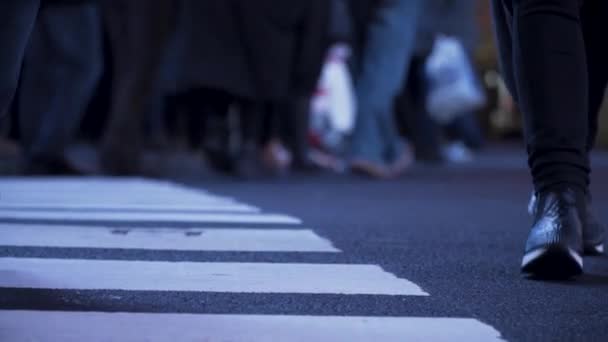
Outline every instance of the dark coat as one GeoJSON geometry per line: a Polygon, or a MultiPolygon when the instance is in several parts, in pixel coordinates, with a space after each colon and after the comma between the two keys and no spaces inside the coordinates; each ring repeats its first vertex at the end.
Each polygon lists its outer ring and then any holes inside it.
{"type": "Polygon", "coordinates": [[[247,99],[266,101],[279,100],[295,93],[311,93],[315,87],[327,47],[329,7],[327,0],[204,0],[183,0],[178,30],[177,91],[185,91],[195,88],[208,88],[225,91],[233,95],[247,99]]]}

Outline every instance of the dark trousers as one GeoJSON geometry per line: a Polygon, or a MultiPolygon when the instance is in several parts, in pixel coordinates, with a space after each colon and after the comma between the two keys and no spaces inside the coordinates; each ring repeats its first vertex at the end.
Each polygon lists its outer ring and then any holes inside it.
{"type": "Polygon", "coordinates": [[[127,174],[137,172],[139,168],[138,160],[142,142],[142,128],[145,114],[152,97],[156,95],[157,83],[159,79],[161,65],[173,25],[175,5],[173,0],[106,0],[100,2],[109,36],[113,59],[112,89],[109,120],[106,129],[102,152],[102,163],[108,172],[118,174],[127,174]]]}
{"type": "Polygon", "coordinates": [[[40,160],[62,158],[64,150],[72,139],[78,127],[85,109],[91,97],[102,71],[102,38],[100,17],[95,4],[87,3],[74,3],[76,4],[46,5],[41,9],[25,55],[25,66],[22,77],[19,103],[22,140],[28,157],[40,160]]]}
{"type": "Polygon", "coordinates": [[[605,47],[605,33],[608,26],[608,2],[591,0],[493,0],[496,32],[499,44],[501,65],[507,85],[524,115],[525,134],[530,166],[536,190],[540,191],[549,187],[562,184],[574,185],[584,190],[588,188],[590,171],[589,152],[593,147],[598,127],[598,114],[608,78],[608,51],[605,47]]]}
{"type": "Polygon", "coordinates": [[[29,37],[31,31],[34,25],[40,4],[40,0],[4,0],[0,2],[0,124],[5,113],[12,99],[18,82],[22,61],[29,37]]]}

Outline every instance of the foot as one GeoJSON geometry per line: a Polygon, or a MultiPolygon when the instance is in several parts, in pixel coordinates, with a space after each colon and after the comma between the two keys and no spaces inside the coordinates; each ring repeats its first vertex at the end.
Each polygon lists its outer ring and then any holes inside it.
{"type": "Polygon", "coordinates": [[[399,177],[406,173],[412,166],[414,162],[414,157],[413,152],[410,146],[406,145],[392,163],[391,162],[390,169],[393,177],[399,177]]]}
{"type": "Polygon", "coordinates": [[[234,175],[241,179],[250,180],[261,179],[268,175],[264,167],[259,149],[256,143],[244,143],[240,150],[238,157],[234,161],[234,175]]]}
{"type": "Polygon", "coordinates": [[[377,179],[389,179],[393,178],[394,174],[393,170],[389,166],[366,160],[362,159],[356,159],[351,161],[350,168],[353,172],[377,179]]]}
{"type": "Polygon", "coordinates": [[[591,195],[588,195],[579,207],[579,213],[583,227],[583,240],[584,252],[589,255],[600,255],[604,253],[605,228],[596,217],[592,209],[591,195]]]}
{"type": "Polygon", "coordinates": [[[60,175],[69,176],[77,176],[87,174],[70,163],[65,157],[45,157],[43,158],[26,158],[22,167],[22,174],[30,176],[60,175]]]}
{"type": "Polygon", "coordinates": [[[100,153],[100,163],[104,172],[110,175],[117,176],[124,176],[135,175],[141,173],[141,151],[138,144],[123,143],[119,140],[116,141],[113,140],[107,141],[102,145],[100,153]]]}
{"type": "MultiPolygon", "coordinates": [[[[605,228],[596,217],[592,209],[591,195],[587,195],[582,203],[578,207],[579,216],[582,224],[584,253],[588,255],[600,255],[604,253],[605,228]]],[[[535,215],[535,209],[537,200],[537,196],[533,192],[528,208],[528,210],[531,215],[535,215]]]]}
{"type": "Polygon", "coordinates": [[[534,210],[534,223],[526,244],[525,253],[522,263],[522,272],[537,277],[554,279],[567,279],[582,273],[583,267],[582,253],[583,249],[582,236],[582,225],[577,206],[578,202],[583,196],[568,188],[542,192],[538,196],[534,210]]]}
{"type": "Polygon", "coordinates": [[[293,157],[289,151],[281,141],[277,140],[272,140],[266,144],[262,150],[262,159],[264,167],[272,173],[277,174],[286,174],[290,168],[292,164],[293,157]]]}
{"type": "Polygon", "coordinates": [[[443,147],[442,151],[443,155],[443,159],[449,162],[458,164],[462,164],[472,162],[474,159],[474,152],[462,142],[453,142],[443,147]]]}

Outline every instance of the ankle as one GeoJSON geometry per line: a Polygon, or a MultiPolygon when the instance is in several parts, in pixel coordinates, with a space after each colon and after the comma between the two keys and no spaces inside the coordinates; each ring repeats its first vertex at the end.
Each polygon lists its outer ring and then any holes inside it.
{"type": "Polygon", "coordinates": [[[535,192],[536,196],[551,193],[571,193],[576,196],[577,200],[580,199],[584,199],[589,196],[589,192],[588,188],[574,183],[562,183],[558,183],[540,187],[536,187],[535,192]]]}

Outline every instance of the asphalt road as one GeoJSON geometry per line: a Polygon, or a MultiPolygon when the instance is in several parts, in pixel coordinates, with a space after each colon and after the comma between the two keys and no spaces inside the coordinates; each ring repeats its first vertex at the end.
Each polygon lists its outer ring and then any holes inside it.
{"type": "MultiPolygon", "coordinates": [[[[308,291],[279,293],[275,291],[190,291],[175,287],[164,291],[120,288],[110,289],[45,287],[0,285],[0,324],[11,321],[6,318],[23,310],[30,312],[76,312],[174,313],[287,317],[422,317],[431,319],[464,318],[499,332],[502,338],[511,341],[608,341],[608,257],[585,258],[585,275],[575,281],[545,282],[524,279],[518,271],[530,221],[526,208],[531,189],[522,154],[508,148],[487,154],[473,164],[450,168],[417,167],[400,180],[380,182],[353,177],[299,175],[288,179],[245,182],[219,178],[182,182],[192,189],[203,189],[213,194],[232,197],[240,202],[253,205],[267,212],[283,214],[302,220],[297,229],[311,229],[322,241],[329,241],[340,253],[309,251],[271,251],[213,250],[201,251],[166,249],[17,246],[0,243],[0,257],[11,260],[35,259],[103,261],[196,262],[329,265],[377,265],[385,272],[407,281],[428,295],[398,295],[375,291],[353,290],[352,294],[308,291]]],[[[595,161],[593,188],[596,213],[608,223],[608,154],[599,154],[595,161]]],[[[104,222],[103,226],[186,228],[201,227],[200,223],[190,221],[163,223],[116,220],[104,222]]],[[[41,224],[50,228],[67,222],[59,220],[13,218],[0,210],[0,224],[41,224]]],[[[266,229],[269,224],[217,222],[210,226],[221,228],[266,229]]],[[[97,226],[95,220],[77,219],[67,223],[78,226],[97,226]]],[[[359,281],[377,284],[374,276],[364,276],[359,281]]],[[[462,328],[472,334],[483,328],[462,328]]],[[[489,340],[487,335],[479,334],[477,340],[489,340]]],[[[435,330],[451,329],[442,323],[435,330]]],[[[0,273],[14,265],[5,263],[0,273]]],[[[249,335],[248,341],[264,340],[249,335]]],[[[430,327],[421,322],[420,330],[430,327]]],[[[425,335],[411,335],[424,340],[425,335]]]]}

